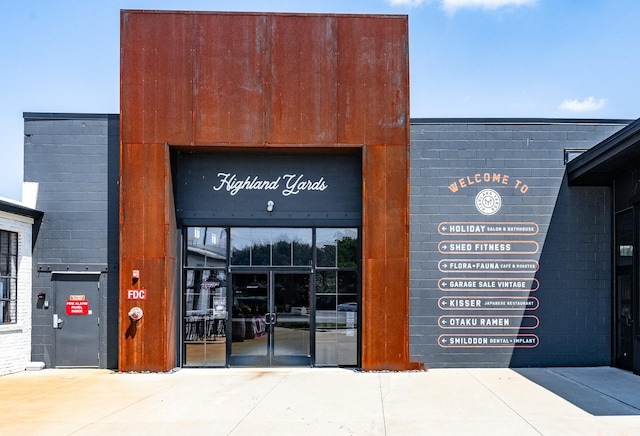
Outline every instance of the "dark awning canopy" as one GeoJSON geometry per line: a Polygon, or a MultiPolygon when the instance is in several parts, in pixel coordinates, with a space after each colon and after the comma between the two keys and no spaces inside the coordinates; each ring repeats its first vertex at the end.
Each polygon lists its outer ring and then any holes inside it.
{"type": "Polygon", "coordinates": [[[567,164],[568,181],[570,185],[597,186],[606,186],[611,183],[615,175],[633,167],[640,167],[640,118],[574,159],[567,164]]]}
{"type": "Polygon", "coordinates": [[[30,208],[17,203],[7,201],[3,200],[0,200],[0,211],[6,212],[11,214],[18,215],[35,219],[39,219],[43,216],[43,212],[41,211],[30,208]]]}

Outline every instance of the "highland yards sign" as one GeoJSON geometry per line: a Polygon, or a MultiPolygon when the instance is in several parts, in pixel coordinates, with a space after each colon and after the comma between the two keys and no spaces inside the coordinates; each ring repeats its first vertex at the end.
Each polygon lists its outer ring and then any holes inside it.
{"type": "Polygon", "coordinates": [[[212,188],[216,191],[226,190],[231,196],[235,196],[240,191],[260,190],[267,191],[279,191],[284,196],[296,195],[302,192],[309,191],[324,191],[329,187],[322,176],[317,180],[310,180],[302,174],[284,174],[274,179],[260,179],[259,176],[246,176],[246,178],[240,178],[235,174],[221,172],[217,174],[219,183],[212,188]]]}
{"type": "Polygon", "coordinates": [[[324,225],[328,222],[339,223],[349,222],[354,225],[360,225],[362,210],[362,173],[361,154],[301,153],[216,152],[212,153],[178,153],[174,181],[177,219],[190,223],[214,222],[218,225],[266,225],[268,219],[270,224],[302,226],[324,225]],[[269,207],[269,201],[275,204],[269,207]]]}

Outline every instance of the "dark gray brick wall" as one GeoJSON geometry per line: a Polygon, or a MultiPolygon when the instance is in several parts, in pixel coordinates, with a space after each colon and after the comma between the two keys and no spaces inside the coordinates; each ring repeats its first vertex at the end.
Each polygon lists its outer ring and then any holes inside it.
{"type": "Polygon", "coordinates": [[[535,123],[459,122],[430,123],[426,120],[411,124],[410,353],[413,360],[423,362],[427,367],[609,365],[611,356],[611,196],[609,188],[568,187],[565,177],[564,149],[588,149],[626,125],[618,122],[539,122],[535,123]],[[449,222],[474,223],[535,223],[537,231],[530,234],[439,234],[439,224],[449,222]],[[457,242],[510,244],[508,250],[486,253],[473,251],[454,254],[442,249],[445,240],[457,242]],[[493,189],[500,197],[503,205],[495,215],[483,215],[475,206],[476,194],[485,189],[493,189]],[[489,273],[464,264],[508,264],[515,260],[538,263],[538,272],[501,270],[489,273]],[[481,181],[452,192],[448,187],[459,179],[486,173],[508,175],[506,183],[481,181]],[[527,281],[526,290],[505,291],[492,282],[506,283],[511,277],[527,281]],[[506,302],[535,302],[538,308],[510,310],[501,309],[506,302]],[[467,304],[480,301],[482,309],[470,307],[450,307],[452,295],[467,304]],[[523,243],[525,248],[535,244],[539,247],[534,253],[515,254],[523,243]],[[487,328],[479,324],[484,321],[509,323],[507,327],[487,328]],[[526,192],[516,188],[517,179],[528,186],[526,192]],[[449,271],[451,264],[462,265],[463,270],[449,271]],[[446,288],[452,284],[460,287],[454,292],[446,288]],[[484,302],[494,303],[489,310],[484,302]]]}
{"type": "MultiPolygon", "coordinates": [[[[109,271],[100,275],[100,330],[100,367],[117,367],[117,311],[118,210],[119,120],[118,115],[34,114],[25,114],[24,177],[25,182],[37,182],[39,186],[37,208],[45,213],[37,234],[33,258],[34,268],[33,295],[44,291],[53,304],[54,290],[53,275],[48,272],[39,272],[37,268],[47,265],[72,271],[84,271],[89,264],[94,269],[109,271]]],[[[47,366],[55,366],[55,332],[52,326],[53,307],[46,309],[34,303],[32,359],[45,362],[47,366]]]]}

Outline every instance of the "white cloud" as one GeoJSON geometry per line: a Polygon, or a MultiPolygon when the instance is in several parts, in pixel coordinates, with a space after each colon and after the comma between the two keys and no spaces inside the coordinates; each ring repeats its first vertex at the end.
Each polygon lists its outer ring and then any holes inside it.
{"type": "Polygon", "coordinates": [[[559,109],[564,110],[575,112],[590,112],[598,110],[605,106],[605,99],[597,99],[591,96],[581,101],[574,99],[566,99],[560,104],[559,109]]]}
{"type": "MultiPolygon", "coordinates": [[[[533,5],[539,0],[436,0],[441,4],[443,9],[450,13],[454,13],[459,9],[469,8],[484,9],[498,9],[503,7],[533,5]]],[[[385,0],[392,6],[401,6],[416,7],[426,2],[431,2],[435,0],[385,0]]]]}
{"type": "Polygon", "coordinates": [[[505,7],[524,6],[533,5],[537,3],[537,0],[441,0],[442,6],[447,12],[452,13],[456,12],[459,9],[470,8],[483,9],[497,9],[505,7]]]}
{"type": "Polygon", "coordinates": [[[412,7],[421,5],[425,1],[423,0],[387,0],[388,3],[392,6],[407,6],[412,7]]]}

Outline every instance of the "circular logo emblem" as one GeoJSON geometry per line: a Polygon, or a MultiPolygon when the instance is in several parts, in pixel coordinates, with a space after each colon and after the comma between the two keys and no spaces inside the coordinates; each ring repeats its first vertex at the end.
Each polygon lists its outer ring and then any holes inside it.
{"type": "Polygon", "coordinates": [[[493,215],[497,213],[501,207],[502,201],[500,195],[495,191],[491,189],[484,189],[478,193],[475,198],[475,204],[478,211],[484,215],[493,215]]]}

